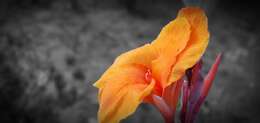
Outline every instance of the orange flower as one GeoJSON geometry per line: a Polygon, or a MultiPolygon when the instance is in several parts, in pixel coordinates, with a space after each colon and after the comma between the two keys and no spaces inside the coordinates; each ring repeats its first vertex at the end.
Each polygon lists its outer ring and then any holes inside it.
{"type": "Polygon", "coordinates": [[[176,19],[172,21],[163,28],[157,38],[152,42],[143,46],[121,54],[94,85],[99,89],[99,104],[100,102],[98,117],[100,123],[117,123],[134,112],[140,103],[144,101],[149,102],[149,95],[153,95],[162,96],[166,88],[175,83],[184,76],[186,70],[190,68],[196,64],[203,54],[208,44],[209,34],[208,30],[207,17],[202,9],[193,7],[188,7],[180,10],[176,19]]]}

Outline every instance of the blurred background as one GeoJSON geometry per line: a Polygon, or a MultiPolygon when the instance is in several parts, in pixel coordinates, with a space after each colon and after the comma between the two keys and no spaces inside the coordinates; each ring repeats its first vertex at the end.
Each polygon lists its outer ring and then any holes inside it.
{"type": "MultiPolygon", "coordinates": [[[[203,7],[206,11],[208,16],[211,35],[210,44],[204,57],[205,65],[204,73],[206,73],[218,53],[223,52],[224,56],[214,83],[197,119],[197,123],[259,123],[260,105],[259,93],[260,85],[257,78],[259,74],[258,55],[260,48],[259,42],[260,38],[259,34],[260,30],[258,7],[256,3],[249,1],[210,0],[99,0],[0,0],[0,123],[97,123],[96,115],[98,110],[97,91],[92,85],[112,63],[116,56],[126,51],[152,41],[157,35],[162,27],[170,21],[175,18],[178,10],[186,5],[197,5],[203,7]]],[[[157,111],[150,105],[142,104],[134,114],[121,123],[163,123],[163,119],[157,111]]]]}

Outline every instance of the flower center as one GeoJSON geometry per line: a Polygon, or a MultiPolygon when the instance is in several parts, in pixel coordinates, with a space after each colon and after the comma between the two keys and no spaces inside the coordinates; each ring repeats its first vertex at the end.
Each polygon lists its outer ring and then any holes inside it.
{"type": "Polygon", "coordinates": [[[151,82],[152,78],[152,74],[150,69],[148,69],[145,74],[145,79],[147,82],[151,82]]]}

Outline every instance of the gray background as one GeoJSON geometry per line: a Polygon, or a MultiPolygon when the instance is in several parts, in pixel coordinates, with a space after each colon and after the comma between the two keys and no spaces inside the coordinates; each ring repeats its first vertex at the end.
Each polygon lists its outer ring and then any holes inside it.
{"type": "MultiPolygon", "coordinates": [[[[0,5],[0,123],[97,123],[96,114],[98,109],[97,96],[97,90],[92,85],[108,67],[118,55],[126,51],[152,41],[157,35],[162,27],[175,17],[178,10],[185,6],[181,0],[73,0],[1,0],[0,5]]],[[[209,20],[209,29],[211,33],[210,43],[204,58],[205,63],[203,72],[206,73],[218,53],[223,52],[224,56],[214,83],[197,119],[197,123],[254,123],[259,122],[259,93],[260,85],[257,78],[259,72],[257,59],[260,48],[258,43],[260,39],[259,32],[259,21],[256,3],[221,0],[195,0],[196,4],[202,6],[207,12],[209,20]]],[[[160,123],[164,121],[155,108],[149,105],[142,104],[134,114],[122,123],[160,123]]],[[[186,5],[192,4],[190,0],[186,0],[186,5]]]]}

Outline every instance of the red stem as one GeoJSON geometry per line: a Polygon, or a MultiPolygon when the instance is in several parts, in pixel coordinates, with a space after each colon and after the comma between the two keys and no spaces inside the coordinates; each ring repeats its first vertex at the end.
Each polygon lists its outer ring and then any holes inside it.
{"type": "Polygon", "coordinates": [[[187,115],[187,109],[188,103],[189,93],[189,89],[188,82],[184,82],[183,85],[183,90],[182,94],[183,92],[182,102],[182,106],[181,113],[180,118],[181,116],[180,120],[181,118],[181,123],[185,123],[187,115]]]}
{"type": "Polygon", "coordinates": [[[153,103],[158,110],[159,110],[165,121],[165,123],[174,123],[174,116],[172,110],[170,108],[163,99],[164,98],[159,97],[161,96],[154,95],[152,96],[153,100],[153,103]]]}

